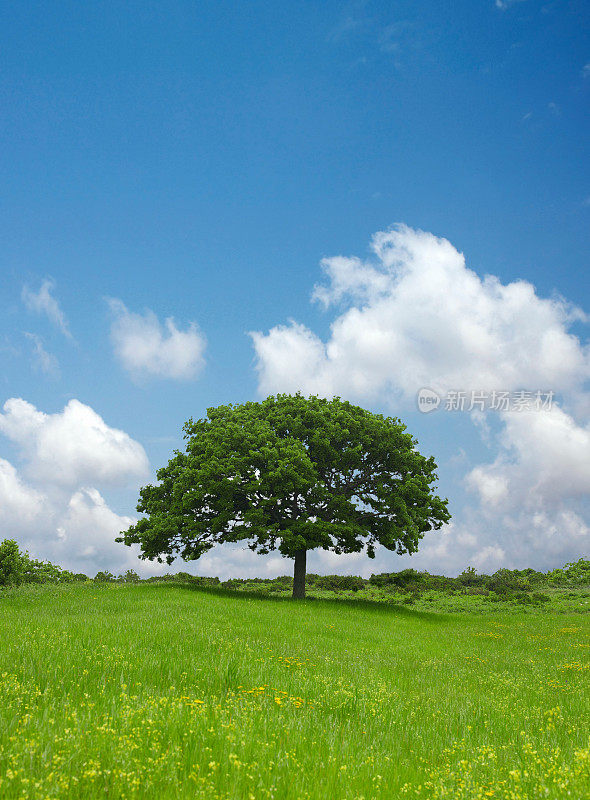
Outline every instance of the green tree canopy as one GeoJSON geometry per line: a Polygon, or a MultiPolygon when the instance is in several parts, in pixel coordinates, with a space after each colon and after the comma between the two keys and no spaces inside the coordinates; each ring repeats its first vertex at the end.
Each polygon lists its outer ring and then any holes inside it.
{"type": "Polygon", "coordinates": [[[158,484],[141,488],[137,511],[147,514],[117,539],[128,545],[141,544],[141,558],[172,562],[177,554],[186,560],[197,559],[218,543],[246,541],[252,551],[262,554],[275,550],[295,560],[293,596],[305,596],[306,551],[321,548],[338,553],[360,552],[366,546],[368,557],[374,557],[376,544],[401,554],[415,552],[425,532],[439,528],[450,519],[446,501],[433,494],[432,484],[437,480],[435,459],[422,456],[416,449],[417,443],[398,419],[375,414],[337,398],[330,400],[298,394],[272,396],[263,401],[209,408],[205,419],[185,423],[186,451],[176,451],[167,466],[157,471],[158,484]]]}

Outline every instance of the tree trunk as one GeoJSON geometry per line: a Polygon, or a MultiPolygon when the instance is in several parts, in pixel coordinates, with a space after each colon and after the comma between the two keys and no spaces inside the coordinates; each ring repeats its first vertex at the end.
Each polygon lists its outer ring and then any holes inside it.
{"type": "Polygon", "coordinates": [[[306,557],[306,549],[303,549],[296,552],[294,563],[294,573],[293,592],[292,597],[295,599],[301,599],[305,598],[306,557]]]}

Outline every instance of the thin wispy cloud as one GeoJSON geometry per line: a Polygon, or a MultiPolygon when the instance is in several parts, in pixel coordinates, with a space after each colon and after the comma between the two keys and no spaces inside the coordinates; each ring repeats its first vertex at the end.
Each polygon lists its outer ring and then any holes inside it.
{"type": "Polygon", "coordinates": [[[52,354],[46,351],[42,338],[33,333],[26,332],[25,336],[31,341],[33,349],[33,363],[34,367],[46,375],[54,377],[59,376],[59,364],[57,358],[52,354]]]}
{"type": "Polygon", "coordinates": [[[32,291],[28,285],[24,285],[21,294],[22,300],[28,310],[38,314],[43,314],[68,338],[72,338],[68,323],[56,297],[52,293],[55,287],[54,282],[50,279],[45,279],[42,283],[40,289],[36,292],[32,291]]]}
{"type": "Polygon", "coordinates": [[[415,24],[406,20],[401,20],[388,25],[382,29],[378,37],[379,45],[381,52],[389,54],[399,54],[401,50],[413,42],[416,32],[416,28],[415,24]]]}
{"type": "Polygon", "coordinates": [[[505,10],[517,4],[526,1],[524,0],[495,0],[495,6],[500,10],[505,10]]]}
{"type": "MultiPolygon", "coordinates": [[[[394,57],[397,67],[399,56],[408,49],[416,49],[419,44],[417,23],[411,20],[401,19],[395,19],[386,23],[368,15],[366,11],[366,2],[350,4],[340,19],[328,35],[328,41],[334,44],[354,41],[354,45],[370,54],[381,54],[394,57]]],[[[369,62],[366,54],[358,56],[354,62],[355,66],[369,62]]]]}
{"type": "Polygon", "coordinates": [[[349,3],[340,18],[329,32],[327,37],[329,42],[336,43],[345,40],[369,25],[370,21],[365,12],[365,9],[367,4],[365,0],[360,0],[360,2],[349,3]]]}

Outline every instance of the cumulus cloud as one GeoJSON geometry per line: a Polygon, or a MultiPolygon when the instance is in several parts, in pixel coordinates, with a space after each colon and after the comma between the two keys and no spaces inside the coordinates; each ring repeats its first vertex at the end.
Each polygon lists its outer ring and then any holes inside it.
{"type": "Polygon", "coordinates": [[[84,487],[73,493],[66,505],[59,508],[56,515],[50,540],[46,541],[44,549],[49,559],[72,570],[93,574],[100,569],[121,572],[131,568],[138,570],[138,557],[139,551],[137,547],[128,548],[114,541],[116,537],[137,520],[132,517],[116,514],[108,505],[98,490],[91,487],[84,487]]]}
{"type": "Polygon", "coordinates": [[[12,464],[0,457],[0,516],[3,532],[10,537],[13,527],[27,529],[41,517],[44,500],[44,495],[24,483],[12,464]]]}
{"type": "Polygon", "coordinates": [[[400,225],[374,236],[371,245],[375,258],[368,262],[352,257],[331,257],[320,262],[328,282],[315,288],[314,297],[326,308],[337,305],[339,312],[331,324],[331,335],[325,343],[314,332],[294,321],[274,327],[267,333],[251,333],[256,354],[260,393],[287,391],[371,398],[396,394],[412,400],[420,387],[428,386],[441,393],[451,390],[509,390],[523,387],[573,389],[590,376],[590,353],[568,329],[574,322],[587,320],[583,312],[559,298],[540,298],[531,284],[522,280],[503,285],[494,275],[481,278],[466,265],[464,257],[445,239],[400,225]]]}
{"type": "Polygon", "coordinates": [[[474,502],[456,510],[454,521],[440,532],[427,534],[419,553],[410,559],[403,557],[401,564],[454,574],[469,564],[481,571],[492,572],[500,567],[549,569],[579,558],[590,550],[590,425],[580,423],[558,406],[540,411],[510,412],[502,414],[500,431],[493,445],[498,452],[491,463],[477,465],[466,474],[465,482],[473,494],[474,502]]]}
{"type": "Polygon", "coordinates": [[[56,357],[52,354],[46,351],[42,339],[34,333],[25,333],[25,336],[32,342],[33,348],[33,363],[36,369],[49,376],[55,376],[59,375],[59,365],[56,357]]]}
{"type": "Polygon", "coordinates": [[[18,445],[22,456],[27,463],[27,474],[35,479],[64,486],[76,486],[87,483],[116,484],[146,475],[148,468],[148,460],[143,447],[123,431],[109,427],[93,409],[74,399],[68,402],[62,412],[47,414],[37,410],[35,406],[22,399],[12,398],[7,400],[0,415],[0,432],[18,445]]]}
{"type": "Polygon", "coordinates": [[[558,406],[535,412],[502,414],[502,428],[497,441],[498,452],[492,463],[476,465],[466,476],[466,484],[478,499],[478,505],[470,509],[472,529],[480,531],[479,539],[483,541],[493,539],[504,547],[508,562],[516,566],[526,565],[548,567],[576,558],[590,549],[589,505],[590,487],[590,424],[581,424],[558,406]]]}
{"type": "Polygon", "coordinates": [[[132,313],[119,299],[110,299],[109,303],[113,318],[111,329],[111,339],[116,356],[123,366],[135,379],[148,378],[157,378],[186,380],[195,378],[204,366],[205,338],[195,323],[191,322],[185,331],[178,329],[172,317],[167,318],[162,326],[154,313],[148,309],[142,314],[132,313]]]}
{"type": "Polygon", "coordinates": [[[63,312],[60,307],[59,303],[52,293],[55,286],[54,282],[49,279],[44,279],[38,292],[32,291],[27,285],[23,286],[22,293],[22,299],[27,309],[39,314],[45,314],[52,323],[68,338],[72,338],[67,321],[63,312]]]}
{"type": "Polygon", "coordinates": [[[557,406],[542,411],[526,413],[507,412],[502,415],[504,424],[500,437],[500,451],[493,463],[479,466],[470,471],[466,479],[469,487],[477,493],[484,507],[495,509],[523,508],[533,511],[543,508],[551,508],[557,503],[590,495],[590,425],[578,425],[573,418],[557,406]]]}
{"type": "Polygon", "coordinates": [[[23,399],[11,398],[4,405],[0,418],[0,432],[16,445],[23,464],[18,468],[4,458],[0,458],[0,538],[13,538],[35,558],[51,561],[65,568],[92,576],[104,568],[119,574],[130,568],[145,576],[158,574],[166,570],[163,565],[139,561],[139,547],[130,548],[115,542],[117,535],[136,521],[135,517],[119,514],[110,507],[96,485],[116,485],[118,489],[125,481],[134,483],[148,474],[148,461],[143,447],[123,431],[110,427],[92,408],[72,399],[61,412],[47,415],[23,399]]]}
{"type": "Polygon", "coordinates": [[[98,489],[90,483],[111,484],[136,479],[146,474],[148,466],[147,457],[142,447],[122,431],[109,427],[95,411],[76,400],[70,401],[61,413],[45,414],[24,400],[13,398],[6,402],[0,417],[0,432],[17,445],[23,460],[25,477],[8,460],[0,458],[0,538],[15,538],[33,557],[50,560],[66,568],[93,576],[100,568],[120,573],[131,567],[144,574],[153,574],[162,570],[159,565],[144,564],[138,560],[138,548],[128,548],[115,542],[115,537],[136,521],[133,517],[118,514],[110,508],[98,489]]]}

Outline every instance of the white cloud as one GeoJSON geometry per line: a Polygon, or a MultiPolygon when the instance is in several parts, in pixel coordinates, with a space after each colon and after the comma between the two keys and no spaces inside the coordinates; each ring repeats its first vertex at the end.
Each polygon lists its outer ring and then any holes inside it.
{"type": "Polygon", "coordinates": [[[136,518],[121,516],[112,511],[98,490],[90,487],[84,487],[75,492],[69,499],[66,506],[58,509],[51,532],[51,537],[44,542],[45,557],[69,569],[92,575],[98,571],[106,569],[120,573],[130,568],[140,572],[138,558],[138,547],[129,548],[114,541],[117,536],[135,522],[136,518]]]}
{"type": "Polygon", "coordinates": [[[195,378],[204,366],[205,338],[195,323],[191,322],[185,331],[178,329],[172,317],[167,318],[163,327],[154,313],[148,309],[143,314],[131,313],[120,300],[110,299],[109,304],[114,317],[111,328],[111,338],[116,356],[128,372],[136,379],[149,377],[186,380],[195,378]]]}
{"type": "Polygon", "coordinates": [[[148,460],[143,447],[123,431],[109,427],[93,409],[75,399],[68,402],[63,411],[55,414],[45,414],[23,399],[11,398],[4,405],[4,413],[0,415],[0,431],[20,447],[22,455],[27,462],[27,474],[35,479],[64,486],[77,486],[88,483],[115,484],[145,475],[148,469],[148,460]]]}
{"type": "Polygon", "coordinates": [[[476,567],[485,569],[484,563],[496,547],[497,566],[550,568],[578,558],[590,548],[590,535],[588,498],[590,494],[590,426],[577,423],[574,418],[557,406],[540,411],[510,412],[502,414],[502,428],[498,441],[499,450],[493,463],[477,465],[466,475],[466,485],[474,492],[478,503],[461,511],[461,520],[448,540],[447,563],[458,562],[461,555],[476,567]],[[459,549],[459,531],[468,531],[475,537],[466,550],[459,549]]]}
{"type": "Polygon", "coordinates": [[[51,376],[55,376],[59,375],[59,365],[56,357],[52,354],[46,351],[42,339],[34,333],[25,333],[25,336],[33,343],[33,363],[35,367],[45,374],[51,376]]]}
{"type": "Polygon", "coordinates": [[[590,494],[590,425],[584,426],[577,424],[573,418],[557,406],[542,411],[521,413],[507,412],[502,415],[504,425],[500,438],[500,451],[493,463],[476,467],[467,475],[467,483],[479,496],[483,506],[506,510],[510,508],[528,509],[532,512],[542,508],[550,508],[558,504],[590,494]]]}
{"type": "Polygon", "coordinates": [[[472,560],[471,566],[473,566],[481,572],[494,573],[505,561],[505,554],[504,550],[496,545],[489,545],[479,550],[472,560]]]}
{"type": "Polygon", "coordinates": [[[590,548],[590,528],[587,523],[588,509],[570,507],[570,503],[561,502],[536,511],[529,509],[498,509],[493,513],[487,513],[481,507],[467,509],[460,524],[450,537],[445,567],[452,570],[462,569],[467,564],[475,566],[482,571],[488,571],[492,568],[490,554],[495,553],[493,570],[500,567],[517,568],[531,567],[542,570],[554,568],[585,555],[590,548]],[[467,529],[475,536],[475,543],[468,547],[459,547],[458,531],[467,529]]]}
{"type": "Polygon", "coordinates": [[[441,393],[451,390],[507,390],[521,388],[564,390],[579,386],[590,374],[590,353],[568,329],[573,322],[586,320],[584,313],[557,297],[546,299],[539,297],[530,283],[518,281],[504,285],[494,275],[481,278],[466,266],[464,257],[448,241],[427,233],[400,225],[374,236],[371,246],[376,258],[372,263],[340,256],[321,261],[328,283],[315,288],[314,297],[326,307],[337,305],[344,306],[331,324],[331,334],[327,342],[298,322],[275,326],[267,333],[251,333],[256,353],[260,393],[297,390],[328,396],[336,394],[368,398],[398,394],[412,400],[420,387],[428,386],[441,393]]]}
{"type": "Polygon", "coordinates": [[[26,464],[27,482],[9,461],[0,458],[0,539],[13,538],[35,558],[50,560],[60,566],[93,576],[99,569],[108,569],[118,574],[131,567],[145,575],[161,572],[161,566],[138,561],[138,547],[129,548],[115,542],[115,537],[137,520],[132,517],[115,513],[96,488],[87,484],[88,480],[109,483],[139,476],[147,471],[147,459],[142,447],[123,432],[108,427],[93,410],[77,401],[71,401],[60,414],[46,415],[25,401],[13,399],[6,403],[0,418],[0,430],[20,446],[26,464]]]}
{"type": "Polygon", "coordinates": [[[291,575],[293,570],[293,561],[282,557],[279,553],[274,552],[264,557],[254,553],[242,543],[226,544],[217,547],[208,552],[198,560],[188,565],[180,561],[176,561],[171,570],[182,570],[201,575],[216,576],[223,580],[233,577],[274,577],[278,575],[291,575]]]}
{"type": "Polygon", "coordinates": [[[42,283],[38,292],[36,293],[31,290],[25,285],[22,290],[22,299],[26,307],[31,311],[41,314],[45,314],[53,324],[57,326],[66,337],[71,338],[71,335],[67,321],[61,309],[57,300],[52,294],[54,287],[54,282],[46,278],[42,283]]]}
{"type": "Polygon", "coordinates": [[[2,534],[2,538],[11,536],[14,527],[27,529],[40,518],[43,510],[44,495],[24,483],[13,466],[7,460],[0,458],[0,515],[2,534]]]}
{"type": "Polygon", "coordinates": [[[590,62],[587,62],[582,69],[582,77],[585,78],[590,78],[590,62]]]}

